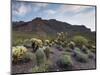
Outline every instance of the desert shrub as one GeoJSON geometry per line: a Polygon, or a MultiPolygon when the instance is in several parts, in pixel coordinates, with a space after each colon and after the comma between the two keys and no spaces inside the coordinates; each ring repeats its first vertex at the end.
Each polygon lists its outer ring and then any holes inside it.
{"type": "Polygon", "coordinates": [[[35,61],[35,57],[34,53],[32,53],[28,51],[24,56],[23,59],[26,59],[23,61],[31,61],[29,60],[35,61]]]}
{"type": "Polygon", "coordinates": [[[90,49],[91,52],[96,53],[96,49],[90,49]]]}
{"type": "Polygon", "coordinates": [[[90,59],[94,58],[94,54],[85,46],[83,46],[81,50],[82,50],[82,52],[88,55],[88,58],[92,58],[90,59]]]}
{"type": "Polygon", "coordinates": [[[81,49],[82,52],[86,54],[88,54],[89,50],[88,49],[84,44],[81,49]]]}
{"type": "Polygon", "coordinates": [[[44,50],[44,52],[46,56],[47,59],[51,58],[50,57],[50,53],[51,51],[49,47],[47,46],[44,50]]]}
{"type": "Polygon", "coordinates": [[[91,48],[90,46],[89,49],[92,53],[96,53],[96,46],[92,45],[91,44],[91,48]]]}
{"type": "Polygon", "coordinates": [[[22,39],[18,39],[13,41],[13,46],[23,45],[23,40],[22,39]]]}
{"type": "Polygon", "coordinates": [[[33,70],[33,72],[47,72],[51,70],[49,69],[51,69],[53,64],[50,60],[46,60],[45,62],[39,65],[34,67],[33,70]]]}
{"type": "Polygon", "coordinates": [[[49,66],[45,64],[43,64],[39,66],[35,66],[32,70],[34,73],[39,72],[48,72],[49,66]]]}
{"type": "Polygon", "coordinates": [[[88,41],[85,37],[81,36],[77,36],[73,37],[73,39],[74,43],[75,41],[76,46],[82,47],[82,45],[87,45],[88,43],[88,41]]]}
{"type": "Polygon", "coordinates": [[[24,39],[23,41],[24,45],[30,44],[31,43],[29,39],[24,39]]]}
{"type": "Polygon", "coordinates": [[[88,60],[88,56],[85,54],[81,52],[79,48],[75,48],[74,53],[74,57],[75,57],[77,61],[82,62],[87,62],[88,60]]]}
{"type": "Polygon", "coordinates": [[[86,54],[87,54],[88,58],[92,58],[90,59],[94,58],[94,54],[89,50],[91,49],[89,49],[85,46],[83,45],[81,49],[82,52],[86,54]]]}
{"type": "Polygon", "coordinates": [[[67,46],[67,41],[65,39],[65,41],[61,43],[63,48],[66,48],[67,46]]]}
{"type": "Polygon", "coordinates": [[[46,57],[45,56],[45,52],[44,54],[43,48],[40,48],[36,51],[35,55],[36,53],[36,57],[37,65],[41,65],[41,64],[45,63],[46,57]]]}
{"type": "Polygon", "coordinates": [[[14,63],[16,63],[21,60],[25,60],[22,58],[24,58],[27,52],[27,49],[23,46],[15,46],[17,47],[13,47],[12,50],[12,58],[14,63]]]}
{"type": "Polygon", "coordinates": [[[88,53],[88,58],[92,59],[93,57],[94,59],[94,54],[90,51],[88,53]]]}
{"type": "Polygon", "coordinates": [[[57,50],[62,51],[65,49],[60,45],[56,45],[57,50]]]}
{"type": "Polygon", "coordinates": [[[69,42],[71,43],[68,43],[69,48],[74,49],[75,45],[76,44],[72,41],[69,42]]]}
{"type": "Polygon", "coordinates": [[[73,52],[66,52],[68,51],[64,52],[66,51],[62,52],[62,55],[67,55],[72,56],[73,54],[73,52]]]}
{"type": "Polygon", "coordinates": [[[57,64],[60,68],[64,69],[68,69],[70,67],[71,68],[73,64],[73,62],[70,55],[62,55],[58,61],[57,60],[57,64]]]}
{"type": "Polygon", "coordinates": [[[64,51],[68,52],[72,52],[72,49],[68,47],[64,49],[66,50],[64,51]]]}
{"type": "Polygon", "coordinates": [[[95,49],[96,48],[95,45],[96,45],[95,41],[89,40],[88,43],[87,47],[90,49],[95,49]]]}

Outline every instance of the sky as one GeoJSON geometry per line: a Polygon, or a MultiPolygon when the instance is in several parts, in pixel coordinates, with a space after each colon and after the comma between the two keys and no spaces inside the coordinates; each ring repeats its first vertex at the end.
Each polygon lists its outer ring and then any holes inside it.
{"type": "Polygon", "coordinates": [[[95,6],[91,6],[75,5],[62,4],[46,3],[41,3],[27,2],[13,1],[12,4],[12,21],[30,21],[35,18],[37,17],[41,17],[43,19],[54,19],[65,22],[69,23],[73,25],[84,25],[88,28],[89,28],[93,31],[95,31],[95,6]]]}

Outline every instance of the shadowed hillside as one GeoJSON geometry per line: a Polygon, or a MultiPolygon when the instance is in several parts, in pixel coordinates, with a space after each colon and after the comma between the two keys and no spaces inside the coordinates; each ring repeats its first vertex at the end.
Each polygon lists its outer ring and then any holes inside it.
{"type": "Polygon", "coordinates": [[[54,35],[58,32],[67,32],[68,33],[70,37],[74,35],[78,35],[82,34],[80,35],[85,36],[89,38],[90,39],[95,40],[95,30],[94,32],[90,32],[92,31],[88,28],[87,28],[83,25],[72,25],[68,23],[55,20],[56,19],[45,20],[39,17],[36,18],[31,21],[27,22],[19,21],[21,22],[15,22],[11,23],[13,24],[13,31],[17,31],[26,32],[30,33],[33,32],[40,35],[42,34],[42,36],[49,34],[48,35],[56,36],[54,35]]]}

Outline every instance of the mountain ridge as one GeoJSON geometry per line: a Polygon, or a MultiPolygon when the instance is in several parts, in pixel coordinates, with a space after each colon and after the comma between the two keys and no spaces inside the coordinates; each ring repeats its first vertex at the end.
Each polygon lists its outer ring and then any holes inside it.
{"type": "Polygon", "coordinates": [[[18,22],[12,22],[13,26],[13,30],[15,31],[28,32],[34,32],[42,34],[47,34],[54,35],[58,32],[66,32],[71,35],[76,35],[78,33],[86,35],[84,34],[86,34],[91,37],[95,37],[94,36],[96,32],[94,31],[95,32],[90,31],[92,30],[88,28],[84,25],[72,25],[66,22],[62,22],[55,19],[48,19],[50,20],[43,19],[39,17],[36,18],[30,21],[26,22],[22,21],[18,22]]]}

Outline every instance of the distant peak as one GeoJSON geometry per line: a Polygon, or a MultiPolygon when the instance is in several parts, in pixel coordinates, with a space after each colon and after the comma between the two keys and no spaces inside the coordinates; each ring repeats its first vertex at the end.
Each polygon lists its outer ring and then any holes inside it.
{"type": "Polygon", "coordinates": [[[56,21],[56,19],[50,19],[50,21],[56,21]]]}
{"type": "Polygon", "coordinates": [[[41,17],[37,17],[33,20],[42,20],[42,18],[41,17]]]}

